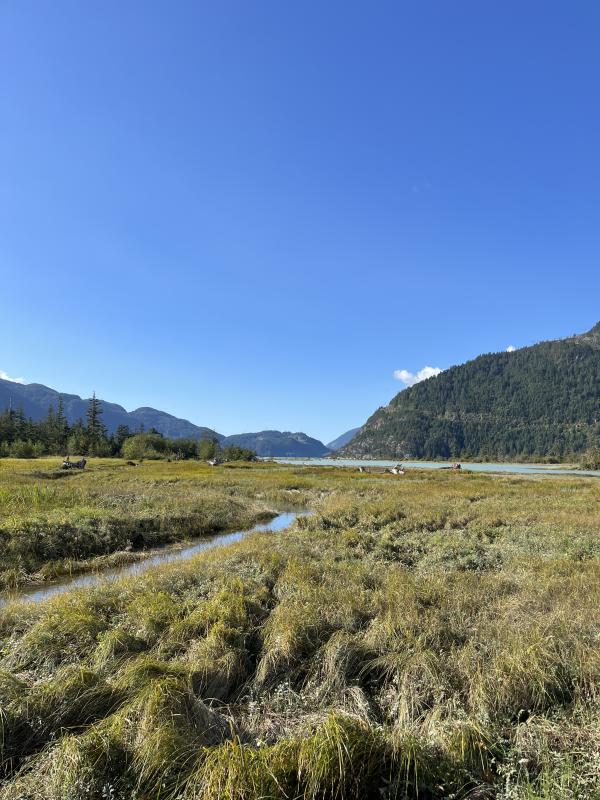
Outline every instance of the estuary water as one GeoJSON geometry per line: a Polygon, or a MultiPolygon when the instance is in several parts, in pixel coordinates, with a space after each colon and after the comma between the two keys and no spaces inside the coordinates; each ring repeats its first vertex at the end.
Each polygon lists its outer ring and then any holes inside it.
{"type": "Polygon", "coordinates": [[[298,516],[304,516],[312,512],[306,511],[287,511],[280,513],[268,522],[259,524],[249,529],[233,531],[206,537],[186,546],[167,546],[158,549],[146,559],[120,567],[107,569],[66,578],[61,578],[56,581],[22,587],[15,591],[0,593],[0,607],[14,601],[39,602],[69,590],[94,586],[107,581],[113,581],[123,577],[139,575],[153,568],[180,561],[185,561],[200,553],[214,548],[228,546],[254,533],[281,531],[291,526],[298,516]]]}
{"type": "MultiPolygon", "coordinates": [[[[463,470],[476,472],[522,474],[535,474],[552,476],[571,475],[600,477],[600,471],[589,471],[566,468],[560,465],[521,464],[515,463],[486,463],[460,462],[463,470]]],[[[277,458],[270,459],[279,463],[313,466],[348,467],[392,467],[401,462],[406,469],[439,469],[448,468],[451,462],[403,461],[346,459],[318,458],[277,458]]]]}

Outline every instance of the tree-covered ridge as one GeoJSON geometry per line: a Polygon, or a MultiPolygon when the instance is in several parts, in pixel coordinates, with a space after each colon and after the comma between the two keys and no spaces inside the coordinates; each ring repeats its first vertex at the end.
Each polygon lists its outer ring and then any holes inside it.
{"type": "Polygon", "coordinates": [[[514,458],[553,457],[558,459],[579,453],[600,443],[600,322],[588,333],[562,340],[544,342],[517,351],[483,355],[461,366],[457,366],[401,392],[385,407],[375,412],[352,441],[341,451],[340,455],[403,458],[514,458]]]}

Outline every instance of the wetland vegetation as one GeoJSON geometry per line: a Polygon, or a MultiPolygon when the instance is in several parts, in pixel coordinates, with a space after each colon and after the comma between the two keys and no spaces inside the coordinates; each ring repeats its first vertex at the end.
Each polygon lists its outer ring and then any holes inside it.
{"type": "MultiPolygon", "coordinates": [[[[40,604],[12,603],[0,609],[0,800],[176,800],[305,800],[367,798],[486,798],[521,800],[600,798],[599,620],[600,594],[600,485],[595,479],[410,471],[402,478],[337,469],[236,463],[213,469],[196,462],[148,462],[134,469],[114,460],[92,460],[89,472],[51,481],[42,462],[0,461],[3,558],[21,529],[34,542],[34,531],[55,530],[49,563],[64,557],[68,530],[85,540],[117,519],[128,530],[144,530],[158,518],[174,533],[180,526],[249,524],[271,508],[311,506],[315,512],[281,533],[253,535],[234,545],[127,580],[67,593],[40,604]]],[[[36,570],[46,564],[37,552],[36,570]]]]}
{"type": "Polygon", "coordinates": [[[13,588],[30,580],[44,580],[89,569],[114,565],[137,558],[141,550],[234,528],[242,528],[273,515],[273,501],[278,495],[255,497],[243,482],[220,479],[210,474],[210,467],[196,463],[180,462],[169,470],[166,462],[147,462],[136,467],[111,459],[97,459],[83,472],[78,470],[60,471],[54,458],[33,461],[0,460],[0,588],[13,588]]]}

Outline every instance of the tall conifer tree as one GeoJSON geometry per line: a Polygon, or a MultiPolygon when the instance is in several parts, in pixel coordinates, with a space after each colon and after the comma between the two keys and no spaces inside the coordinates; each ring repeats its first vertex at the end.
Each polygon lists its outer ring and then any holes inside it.
{"type": "Polygon", "coordinates": [[[94,392],[89,401],[87,413],[87,426],[86,431],[88,443],[88,451],[90,455],[100,455],[106,444],[107,434],[106,428],[102,421],[102,407],[94,392]]]}

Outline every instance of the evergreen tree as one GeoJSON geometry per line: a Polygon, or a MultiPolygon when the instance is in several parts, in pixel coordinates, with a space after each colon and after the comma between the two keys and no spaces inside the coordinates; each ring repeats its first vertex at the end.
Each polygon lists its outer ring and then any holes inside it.
{"type": "Polygon", "coordinates": [[[82,420],[80,419],[72,426],[68,440],[67,447],[68,454],[75,455],[88,455],[88,441],[87,432],[82,420]]]}
{"type": "Polygon", "coordinates": [[[107,455],[110,449],[107,438],[107,432],[102,420],[102,407],[94,392],[89,401],[87,413],[87,426],[86,430],[87,440],[87,452],[91,455],[107,455]]]}
{"type": "Polygon", "coordinates": [[[116,430],[114,438],[116,447],[120,450],[125,440],[132,436],[129,426],[125,425],[119,425],[116,430]]]}
{"type": "Polygon", "coordinates": [[[49,406],[46,417],[38,422],[33,431],[32,439],[38,446],[38,450],[43,450],[44,453],[48,453],[55,452],[55,414],[53,406],[49,406]]]}
{"type": "Polygon", "coordinates": [[[25,417],[23,409],[19,408],[14,415],[15,439],[23,440],[23,441],[27,439],[27,421],[25,417]]]}
{"type": "Polygon", "coordinates": [[[16,436],[15,411],[11,408],[5,410],[0,416],[0,441],[5,442],[8,446],[15,440],[16,436]]]}
{"type": "Polygon", "coordinates": [[[66,448],[69,434],[69,427],[68,422],[64,413],[64,404],[61,396],[59,395],[55,422],[56,428],[56,441],[59,452],[63,452],[66,448]]]}

